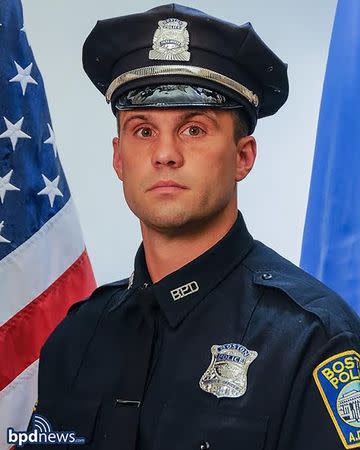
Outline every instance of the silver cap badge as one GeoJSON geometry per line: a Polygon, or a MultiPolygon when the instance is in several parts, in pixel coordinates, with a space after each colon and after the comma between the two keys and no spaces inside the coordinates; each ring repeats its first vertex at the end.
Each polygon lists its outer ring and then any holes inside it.
{"type": "Polygon", "coordinates": [[[201,378],[199,384],[201,389],[214,395],[218,398],[223,397],[239,397],[245,394],[247,386],[247,372],[250,365],[258,355],[256,351],[251,351],[240,344],[231,343],[222,345],[213,345],[211,348],[212,360],[208,368],[201,378]]]}
{"type": "Polygon", "coordinates": [[[187,22],[174,18],[169,18],[164,20],[160,20],[158,23],[158,27],[153,36],[153,46],[149,53],[149,59],[154,60],[165,60],[188,61],[190,60],[190,52],[188,51],[189,41],[189,34],[186,28],[187,22]]]}

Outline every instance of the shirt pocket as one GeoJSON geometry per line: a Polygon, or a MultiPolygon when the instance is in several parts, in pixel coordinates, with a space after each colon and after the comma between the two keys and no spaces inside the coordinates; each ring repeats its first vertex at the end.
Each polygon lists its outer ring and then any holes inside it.
{"type": "Polygon", "coordinates": [[[226,409],[215,405],[211,407],[194,404],[190,400],[186,402],[176,402],[165,404],[160,419],[158,430],[156,436],[154,450],[195,450],[238,450],[242,449],[251,450],[260,450],[264,448],[268,422],[268,417],[262,417],[254,416],[245,409],[226,409]]]}

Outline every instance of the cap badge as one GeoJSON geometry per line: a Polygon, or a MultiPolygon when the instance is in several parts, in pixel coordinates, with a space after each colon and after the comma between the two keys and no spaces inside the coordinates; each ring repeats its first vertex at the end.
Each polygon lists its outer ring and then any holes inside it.
{"type": "Polygon", "coordinates": [[[188,51],[189,43],[189,34],[186,28],[188,23],[175,18],[169,18],[164,20],[160,20],[158,23],[158,27],[153,36],[153,46],[149,53],[149,59],[154,60],[165,60],[186,61],[190,61],[190,52],[188,51]]]}
{"type": "Polygon", "coordinates": [[[231,343],[220,345],[213,345],[211,348],[212,360],[208,368],[201,378],[199,384],[201,389],[214,395],[218,398],[223,397],[231,397],[229,398],[239,397],[245,394],[247,387],[247,372],[250,365],[259,354],[255,351],[251,351],[240,344],[231,343]]]}

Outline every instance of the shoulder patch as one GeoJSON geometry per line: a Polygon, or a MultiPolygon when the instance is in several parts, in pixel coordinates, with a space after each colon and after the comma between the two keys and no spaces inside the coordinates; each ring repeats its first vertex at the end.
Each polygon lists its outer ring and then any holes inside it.
{"type": "Polygon", "coordinates": [[[349,350],[335,355],[327,359],[317,366],[313,372],[313,376],[328,411],[344,446],[347,449],[360,448],[360,356],[355,350],[349,350]]]}

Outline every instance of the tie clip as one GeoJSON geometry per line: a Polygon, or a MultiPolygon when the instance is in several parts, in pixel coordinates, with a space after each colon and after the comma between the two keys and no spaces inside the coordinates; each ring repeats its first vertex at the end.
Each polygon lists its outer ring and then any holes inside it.
{"type": "Polygon", "coordinates": [[[126,400],[120,399],[116,399],[115,401],[115,405],[116,407],[119,406],[134,407],[139,408],[141,404],[141,402],[139,401],[126,400]]]}

